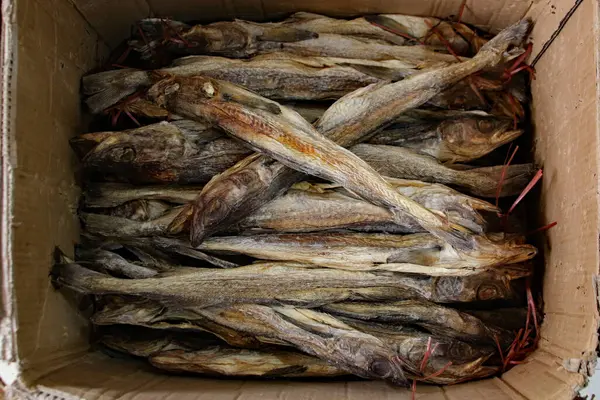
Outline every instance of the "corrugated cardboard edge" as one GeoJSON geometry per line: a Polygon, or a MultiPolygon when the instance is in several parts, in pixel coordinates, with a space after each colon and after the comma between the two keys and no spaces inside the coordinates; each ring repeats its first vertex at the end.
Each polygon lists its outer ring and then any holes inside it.
{"type": "Polygon", "coordinates": [[[14,150],[14,139],[12,135],[14,128],[14,101],[12,95],[12,89],[16,81],[16,48],[17,44],[16,19],[16,9],[14,0],[2,0],[2,31],[1,54],[1,88],[0,119],[1,135],[0,139],[1,151],[1,207],[0,254],[1,264],[0,281],[1,285],[0,324],[0,377],[6,385],[11,385],[18,377],[20,372],[16,352],[16,319],[14,303],[12,276],[11,222],[12,206],[13,162],[16,156],[14,150]]]}

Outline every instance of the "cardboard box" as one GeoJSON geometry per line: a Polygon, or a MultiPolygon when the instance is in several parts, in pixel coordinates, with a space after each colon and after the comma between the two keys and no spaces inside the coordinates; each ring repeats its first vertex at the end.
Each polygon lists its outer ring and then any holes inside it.
{"type": "MultiPolygon", "coordinates": [[[[410,392],[379,382],[318,383],[217,380],[157,375],[141,363],[127,362],[88,352],[88,330],[86,321],[63,296],[52,289],[48,276],[54,245],[69,250],[78,238],[79,223],[76,214],[78,194],[73,172],[76,161],[67,141],[83,127],[79,90],[81,76],[106,58],[109,48],[128,35],[131,22],[151,14],[186,20],[211,20],[235,17],[263,20],[301,10],[345,16],[369,13],[393,12],[446,17],[457,13],[461,1],[423,0],[187,0],[2,0],[2,84],[1,125],[2,129],[1,310],[0,374],[9,398],[80,399],[251,399],[258,398],[297,399],[410,399],[410,392]]],[[[598,323],[596,274],[599,266],[598,197],[598,48],[598,3],[594,0],[584,0],[536,66],[537,78],[533,83],[533,116],[535,128],[535,159],[544,169],[541,201],[538,208],[542,221],[559,221],[558,226],[549,231],[545,245],[544,314],[540,347],[525,365],[519,365],[499,378],[446,387],[420,387],[419,400],[500,399],[570,399],[594,368],[598,323]]],[[[532,35],[536,55],[558,27],[575,0],[469,0],[464,20],[495,30],[528,15],[536,22],[532,35]]]]}

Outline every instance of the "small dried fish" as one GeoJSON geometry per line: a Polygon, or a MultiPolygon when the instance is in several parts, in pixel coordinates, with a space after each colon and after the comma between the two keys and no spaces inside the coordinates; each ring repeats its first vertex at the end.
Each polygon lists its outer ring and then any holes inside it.
{"type": "Polygon", "coordinates": [[[260,51],[262,54],[276,51],[289,53],[300,56],[344,57],[349,58],[377,60],[399,59],[407,63],[411,63],[414,68],[422,69],[457,62],[455,56],[435,51],[429,47],[420,45],[408,46],[402,46],[390,44],[372,39],[325,33],[303,41],[291,42],[275,42],[264,45],[260,51]]]}
{"type": "Polygon", "coordinates": [[[333,269],[295,263],[258,263],[233,269],[175,268],[167,273],[144,279],[122,279],[111,277],[89,270],[78,264],[55,264],[52,274],[55,283],[87,293],[98,294],[142,295],[147,298],[182,307],[240,303],[279,304],[293,304],[308,307],[315,307],[337,301],[376,300],[407,298],[423,298],[438,302],[457,302],[484,301],[515,298],[516,294],[510,283],[512,271],[502,268],[466,277],[449,276],[443,277],[417,276],[392,273],[385,271],[352,271],[333,269]]]}
{"type": "Polygon", "coordinates": [[[329,304],[321,307],[324,311],[337,315],[341,315],[352,318],[370,321],[415,324],[435,334],[458,339],[466,342],[483,343],[494,345],[496,336],[503,344],[510,344],[514,338],[510,332],[492,325],[487,325],[474,316],[437,304],[420,300],[405,300],[387,303],[368,303],[352,302],[329,304]]]}
{"type": "Polygon", "coordinates": [[[291,54],[267,54],[249,59],[232,59],[210,56],[190,56],[175,61],[171,67],[152,71],[125,69],[107,71],[85,76],[83,80],[83,94],[87,97],[86,104],[93,113],[99,113],[112,106],[127,96],[150,86],[162,78],[169,76],[185,77],[201,75],[227,81],[244,86],[268,98],[283,100],[313,100],[336,99],[356,89],[381,81],[379,75],[383,74],[401,79],[415,72],[411,65],[398,60],[377,61],[327,57],[302,57],[291,54]]]}
{"type": "Polygon", "coordinates": [[[150,225],[153,221],[140,223],[123,218],[112,217],[99,214],[84,214],[82,218],[86,227],[86,232],[88,236],[87,245],[91,247],[105,248],[111,246],[132,248],[154,257],[153,263],[148,265],[159,264],[156,266],[164,270],[171,270],[168,254],[176,257],[184,256],[196,261],[205,262],[221,268],[231,268],[238,267],[238,264],[209,255],[191,247],[184,241],[171,238],[157,236],[147,237],[140,237],[137,233],[140,228],[142,232],[151,231],[144,228],[148,224],[156,231],[165,226],[165,224],[150,225]],[[105,237],[101,240],[96,236],[105,237]]]}
{"type": "Polygon", "coordinates": [[[324,313],[290,307],[270,307],[247,304],[241,304],[234,307],[214,307],[197,310],[204,316],[216,322],[255,336],[271,337],[291,344],[302,351],[320,358],[334,366],[365,378],[384,379],[396,384],[405,386],[408,384],[403,369],[403,365],[392,348],[379,338],[359,331],[324,313]]]}
{"type": "Polygon", "coordinates": [[[466,169],[455,169],[440,163],[435,159],[429,156],[419,154],[411,149],[394,146],[360,144],[351,148],[352,151],[381,174],[397,178],[415,179],[430,182],[435,182],[459,187],[476,196],[492,198],[497,195],[498,186],[505,169],[505,175],[500,193],[500,197],[518,195],[530,181],[534,172],[533,164],[517,164],[506,167],[502,166],[486,167],[470,167],[466,169]]]}
{"type": "Polygon", "coordinates": [[[272,23],[255,23],[241,20],[216,22],[204,26],[200,25],[190,26],[179,22],[156,18],[149,18],[140,20],[139,26],[145,33],[143,38],[130,40],[129,45],[135,50],[141,53],[142,58],[150,59],[159,48],[164,48],[169,52],[176,54],[215,54],[227,57],[245,57],[256,54],[260,48],[271,43],[278,43],[282,41],[301,41],[318,36],[318,34],[305,30],[282,26],[272,23]],[[165,40],[168,34],[172,37],[173,33],[177,38],[173,40],[165,40]]]}
{"type": "MultiPolygon", "coordinates": [[[[440,23],[439,27],[459,52],[466,51],[469,43],[449,27],[449,23],[442,22],[433,18],[424,18],[399,15],[386,15],[348,20],[336,19],[309,13],[297,13],[288,19],[281,22],[259,23],[238,20],[230,22],[218,22],[203,26],[199,25],[191,27],[175,21],[171,22],[157,19],[146,19],[141,21],[140,26],[146,32],[145,37],[128,42],[135,50],[141,52],[143,58],[151,58],[155,49],[164,49],[168,52],[176,54],[218,54],[230,57],[245,57],[266,51],[276,49],[282,45],[325,36],[338,36],[342,39],[348,38],[370,42],[383,48],[393,47],[404,48],[423,48],[431,54],[435,50],[446,49],[443,42],[433,34],[424,38],[424,42],[435,47],[418,45],[419,41],[402,37],[402,35],[418,38],[427,34],[430,26],[440,23]],[[176,32],[177,40],[164,40],[166,34],[171,35],[176,32]],[[400,36],[388,31],[399,30],[400,36]],[[368,22],[373,21],[378,25],[368,22]]],[[[395,55],[404,53],[421,55],[425,51],[401,52],[397,49],[395,55]]],[[[380,57],[393,58],[389,53],[383,53],[380,57]]],[[[350,48],[356,52],[359,49],[350,48]]],[[[469,29],[461,26],[463,30],[469,29]]]]}
{"type": "Polygon", "coordinates": [[[119,132],[103,132],[84,134],[72,140],[73,146],[80,146],[82,142],[92,142],[97,144],[83,157],[83,165],[87,170],[113,174],[119,179],[140,183],[203,183],[230,167],[249,153],[248,149],[237,142],[227,138],[220,138],[204,144],[201,135],[192,134],[186,129],[180,129],[176,123],[161,122],[159,123],[119,132]]]}
{"type": "Polygon", "coordinates": [[[167,331],[188,332],[198,336],[208,332],[232,346],[246,348],[256,348],[260,346],[260,341],[253,336],[244,334],[237,331],[215,323],[190,310],[175,308],[167,308],[163,305],[154,301],[132,296],[102,296],[97,309],[90,319],[96,326],[127,325],[149,328],[153,331],[167,331]]]}
{"type": "Polygon", "coordinates": [[[380,338],[393,346],[402,360],[406,360],[407,365],[420,366],[407,375],[411,378],[429,383],[440,384],[450,384],[462,382],[466,379],[474,379],[487,377],[498,372],[498,367],[482,366],[495,352],[495,347],[463,342],[442,336],[434,336],[406,326],[405,324],[399,325],[385,324],[339,316],[335,316],[342,322],[356,329],[380,338]],[[427,363],[422,371],[420,367],[425,357],[427,357],[427,363]],[[443,371],[440,375],[438,371],[443,371]]]}
{"type": "MultiPolygon", "coordinates": [[[[376,85],[358,90],[337,101],[318,122],[317,127],[321,133],[341,145],[348,146],[360,141],[367,135],[390,123],[402,112],[421,105],[446,87],[480,69],[496,64],[502,60],[502,54],[510,44],[521,42],[528,30],[529,23],[525,21],[508,28],[485,45],[478,55],[466,62],[427,72],[390,85],[376,85]]],[[[192,208],[182,215],[176,226],[180,225],[192,215],[191,236],[193,244],[201,242],[204,238],[216,232],[224,230],[275,197],[283,193],[287,187],[300,179],[301,175],[266,157],[252,155],[210,182],[204,189],[192,208]]],[[[327,158],[337,159],[330,154],[327,158]]]]}
{"type": "MultiPolygon", "coordinates": [[[[363,231],[382,231],[390,233],[421,233],[422,229],[410,216],[400,223],[399,216],[395,216],[387,209],[370,204],[334,185],[319,185],[300,183],[284,195],[269,202],[239,223],[238,229],[251,231],[306,232],[339,229],[347,229],[363,231]]],[[[422,183],[424,182],[385,178],[399,192],[431,210],[441,212],[452,222],[465,227],[476,233],[483,233],[486,224],[479,211],[498,212],[492,204],[462,194],[442,185],[422,183]]]]}
{"type": "Polygon", "coordinates": [[[152,220],[142,221],[138,221],[124,217],[120,217],[98,213],[79,212],[79,216],[88,232],[94,235],[98,235],[108,237],[125,238],[145,236],[155,236],[166,235],[168,232],[168,227],[181,211],[181,207],[175,207],[163,215],[152,220]]]}
{"type": "Polygon", "coordinates": [[[137,186],[120,183],[95,183],[88,186],[83,193],[83,203],[85,207],[94,208],[105,208],[116,207],[120,205],[134,201],[143,200],[155,200],[178,204],[184,204],[194,199],[203,187],[185,186],[137,186]]]}
{"type": "Polygon", "coordinates": [[[185,332],[173,331],[168,331],[160,329],[151,329],[139,326],[121,325],[112,325],[108,326],[103,326],[98,329],[99,337],[99,342],[111,349],[139,357],[148,357],[158,353],[173,350],[193,350],[223,344],[214,335],[198,332],[193,335],[185,332]]]}
{"type": "Polygon", "coordinates": [[[210,375],[280,378],[335,377],[348,374],[348,373],[317,358],[296,352],[275,350],[269,352],[247,349],[239,349],[220,346],[214,346],[192,351],[184,349],[177,349],[161,351],[152,355],[148,360],[154,367],[173,372],[196,373],[210,375]]]}
{"type": "Polygon", "coordinates": [[[392,145],[410,148],[422,154],[429,155],[442,162],[461,162],[470,161],[481,157],[501,146],[512,141],[521,135],[524,131],[513,129],[513,121],[494,117],[484,114],[483,116],[473,115],[461,117],[455,119],[411,121],[404,123],[397,122],[375,136],[368,142],[373,144],[392,145]]]}
{"type": "MultiPolygon", "coordinates": [[[[200,250],[222,254],[244,254],[257,258],[267,260],[300,262],[335,268],[354,270],[381,270],[439,275],[443,272],[449,274],[472,274],[489,265],[502,265],[501,261],[494,260],[494,256],[509,253],[513,250],[500,250],[500,246],[522,246],[516,241],[503,240],[496,253],[484,253],[473,259],[465,259],[452,252],[445,251],[444,242],[429,234],[394,235],[375,233],[306,233],[304,234],[264,234],[249,236],[226,236],[209,238],[198,247],[200,250]]],[[[513,259],[513,263],[528,260],[530,255],[524,255],[522,259],[513,259]]]]}
{"type": "Polygon", "coordinates": [[[76,251],[76,255],[79,262],[84,261],[87,263],[91,263],[111,273],[134,279],[142,279],[151,277],[157,275],[159,271],[154,269],[132,263],[116,253],[107,250],[99,249],[92,249],[78,248],[76,251]]]}

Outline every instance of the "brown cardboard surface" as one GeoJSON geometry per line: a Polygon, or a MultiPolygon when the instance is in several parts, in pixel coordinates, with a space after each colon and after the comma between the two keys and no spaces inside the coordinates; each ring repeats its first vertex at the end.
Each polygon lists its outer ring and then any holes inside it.
{"type": "Polygon", "coordinates": [[[596,48],[597,29],[595,25],[597,6],[596,2],[584,1],[557,39],[536,66],[539,78],[532,85],[533,103],[533,114],[536,132],[536,159],[544,168],[542,207],[547,222],[558,220],[560,225],[548,232],[544,286],[544,295],[546,319],[542,329],[542,346],[545,350],[562,358],[578,352],[581,348],[593,350],[597,345],[598,318],[593,278],[598,272],[598,240],[590,240],[598,237],[598,138],[596,134],[598,127],[597,85],[592,83],[597,73],[597,52],[591,50],[596,48]]]}
{"type": "MultiPolygon", "coordinates": [[[[54,245],[69,251],[78,236],[78,223],[75,213],[78,191],[72,176],[76,164],[66,140],[80,131],[79,79],[84,72],[98,65],[107,50],[102,40],[114,45],[128,34],[131,23],[150,14],[202,20],[235,16],[257,19],[303,10],[340,15],[382,12],[400,12],[424,15],[448,16],[456,13],[461,0],[443,1],[335,0],[330,2],[281,0],[164,1],[158,0],[12,0],[4,0],[3,8],[17,1],[16,21],[18,25],[18,65],[16,76],[8,76],[4,68],[3,93],[15,82],[2,106],[2,129],[2,182],[3,186],[2,273],[3,293],[0,332],[4,332],[0,365],[0,376],[10,385],[18,372],[20,395],[28,385],[35,395],[93,399],[252,399],[258,397],[284,399],[379,398],[410,399],[410,392],[379,382],[259,382],[159,376],[142,363],[115,360],[97,353],[79,357],[87,347],[87,323],[65,298],[51,289],[47,277],[54,245]]],[[[598,87],[598,26],[597,1],[585,0],[537,66],[537,80],[533,83],[536,161],[544,167],[543,192],[539,209],[546,222],[559,221],[559,225],[548,232],[544,289],[546,319],[543,325],[541,347],[529,361],[499,378],[448,387],[420,387],[417,398],[423,400],[481,398],[488,400],[523,399],[568,399],[584,381],[584,376],[565,370],[562,362],[586,357],[597,345],[598,310],[593,278],[598,274],[599,257],[598,208],[598,87]]],[[[468,1],[465,20],[497,29],[527,14],[537,21],[532,35],[536,53],[551,35],[574,0],[538,1],[521,0],[493,1],[468,1]]],[[[8,51],[3,45],[3,61],[8,51]]]]}
{"type": "Polygon", "coordinates": [[[12,266],[13,292],[16,296],[17,339],[18,357],[23,366],[59,356],[66,352],[80,352],[85,343],[85,322],[75,313],[64,313],[67,301],[52,289],[47,277],[54,245],[70,250],[78,235],[78,221],[75,213],[77,204],[77,192],[73,179],[74,158],[65,143],[80,128],[80,107],[78,96],[80,76],[99,62],[97,37],[70,3],[62,1],[32,1],[19,1],[17,9],[18,39],[18,77],[13,99],[16,112],[14,130],[2,140],[15,149],[10,160],[14,189],[9,200],[12,207],[12,266]]]}

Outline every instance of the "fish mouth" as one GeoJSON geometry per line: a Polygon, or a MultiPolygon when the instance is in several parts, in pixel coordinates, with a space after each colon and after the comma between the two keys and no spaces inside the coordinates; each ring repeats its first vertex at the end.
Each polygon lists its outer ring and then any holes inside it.
{"type": "Polygon", "coordinates": [[[497,147],[508,143],[514,140],[518,137],[522,135],[524,131],[520,129],[516,129],[518,130],[510,130],[500,133],[494,135],[491,140],[493,144],[497,147]]]}
{"type": "Polygon", "coordinates": [[[92,149],[83,157],[82,161],[84,165],[89,165],[92,163],[102,161],[112,153],[113,161],[124,162],[132,162],[136,156],[136,152],[133,146],[130,145],[127,141],[116,135],[113,135],[105,138],[92,149]]]}

